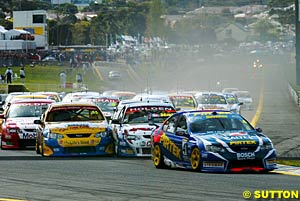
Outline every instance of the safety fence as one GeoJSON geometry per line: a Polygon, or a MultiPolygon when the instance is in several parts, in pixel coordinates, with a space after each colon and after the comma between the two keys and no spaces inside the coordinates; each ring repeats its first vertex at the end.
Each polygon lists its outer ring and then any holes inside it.
{"type": "Polygon", "coordinates": [[[300,93],[299,89],[297,92],[288,82],[288,89],[290,96],[295,103],[296,103],[299,108],[300,106],[300,93]]]}

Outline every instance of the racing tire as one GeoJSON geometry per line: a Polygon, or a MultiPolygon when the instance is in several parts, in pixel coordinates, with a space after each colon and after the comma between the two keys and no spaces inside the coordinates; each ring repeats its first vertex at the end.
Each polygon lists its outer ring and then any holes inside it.
{"type": "Polygon", "coordinates": [[[153,149],[153,160],[155,167],[159,169],[163,169],[166,168],[166,164],[164,162],[163,156],[160,146],[157,144],[156,143],[153,149]]]}
{"type": "Polygon", "coordinates": [[[201,167],[201,162],[200,151],[196,146],[194,149],[193,147],[190,158],[191,167],[193,171],[200,171],[201,167]]]}
{"type": "Polygon", "coordinates": [[[35,148],[37,154],[41,154],[41,151],[38,143],[36,143],[35,148]]]}
{"type": "Polygon", "coordinates": [[[1,150],[5,150],[6,148],[3,147],[2,142],[2,138],[1,141],[0,146],[1,150]]]}
{"type": "Polygon", "coordinates": [[[41,147],[40,153],[42,157],[43,156],[44,157],[45,156],[44,153],[44,146],[42,142],[41,147]]]}

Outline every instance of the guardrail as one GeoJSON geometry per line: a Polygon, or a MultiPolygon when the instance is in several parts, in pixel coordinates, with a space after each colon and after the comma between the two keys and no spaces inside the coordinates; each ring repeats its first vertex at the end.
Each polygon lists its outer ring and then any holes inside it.
{"type": "Polygon", "coordinates": [[[300,106],[300,91],[295,91],[293,87],[288,83],[288,90],[291,97],[295,103],[296,103],[299,108],[300,106]]]}

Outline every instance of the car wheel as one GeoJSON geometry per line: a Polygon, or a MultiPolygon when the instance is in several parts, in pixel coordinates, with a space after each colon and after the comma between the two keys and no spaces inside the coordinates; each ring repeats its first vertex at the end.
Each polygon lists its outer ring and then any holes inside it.
{"type": "Polygon", "coordinates": [[[45,156],[44,153],[44,144],[42,142],[40,146],[41,146],[41,148],[40,152],[43,157],[45,156]]]}
{"type": "Polygon", "coordinates": [[[200,153],[199,149],[195,147],[196,148],[193,148],[190,159],[191,166],[192,170],[197,171],[201,170],[200,169],[200,162],[201,160],[200,153]]]}
{"type": "Polygon", "coordinates": [[[36,142],[35,149],[37,154],[41,154],[40,147],[39,148],[40,144],[39,146],[38,142],[36,142]]]}
{"type": "Polygon", "coordinates": [[[0,146],[2,150],[5,150],[7,148],[4,148],[2,143],[2,139],[1,138],[1,142],[0,146]]]}
{"type": "Polygon", "coordinates": [[[153,161],[156,168],[160,168],[161,169],[166,168],[166,166],[163,159],[163,155],[160,147],[157,143],[154,147],[153,152],[153,161]]]}

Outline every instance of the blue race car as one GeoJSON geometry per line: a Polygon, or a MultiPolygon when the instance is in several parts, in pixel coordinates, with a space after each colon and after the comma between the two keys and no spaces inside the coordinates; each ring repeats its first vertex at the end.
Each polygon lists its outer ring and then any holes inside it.
{"type": "Polygon", "coordinates": [[[210,172],[232,172],[249,171],[264,172],[273,170],[277,168],[276,159],[276,151],[270,139],[263,134],[261,129],[254,129],[248,121],[240,115],[227,111],[204,110],[200,111],[188,111],[177,113],[168,118],[163,124],[153,131],[151,138],[151,144],[152,158],[156,168],[175,167],[190,169],[197,171],[210,172]]]}

